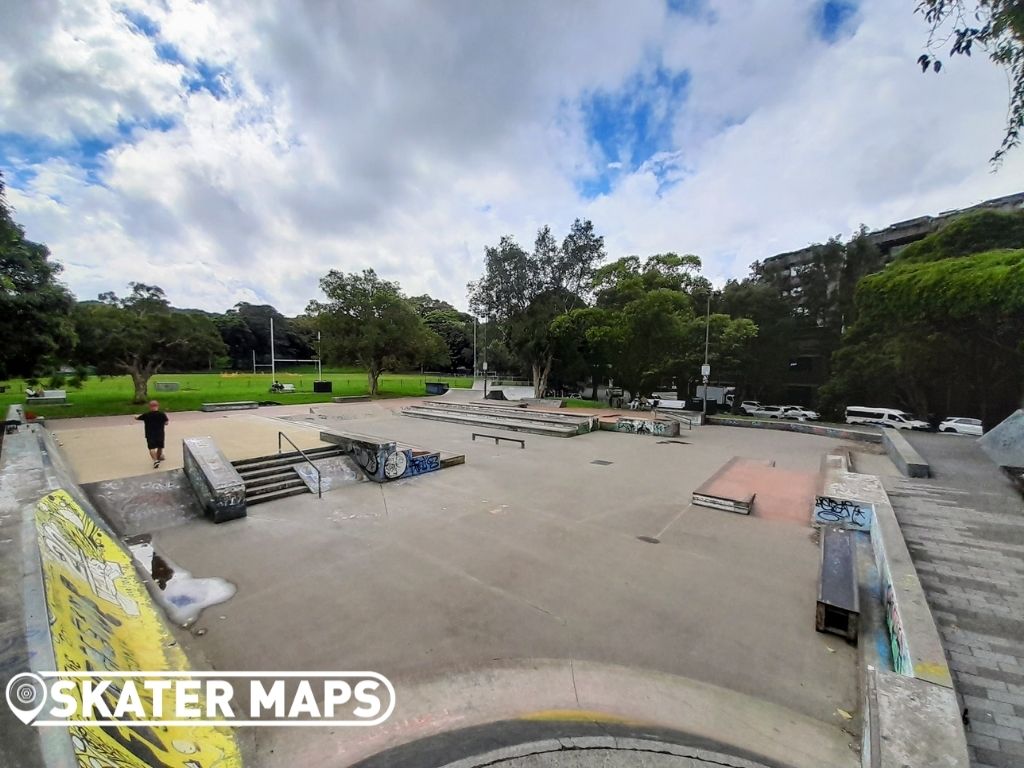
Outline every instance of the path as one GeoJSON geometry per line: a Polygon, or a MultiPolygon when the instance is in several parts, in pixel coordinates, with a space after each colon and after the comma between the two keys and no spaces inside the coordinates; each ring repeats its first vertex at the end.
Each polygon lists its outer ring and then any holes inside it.
{"type": "Polygon", "coordinates": [[[944,641],[957,688],[968,711],[967,737],[973,765],[978,768],[1024,766],[1024,501],[971,439],[945,435],[916,433],[908,437],[932,467],[933,479],[917,480],[889,475],[884,481],[944,641]]]}

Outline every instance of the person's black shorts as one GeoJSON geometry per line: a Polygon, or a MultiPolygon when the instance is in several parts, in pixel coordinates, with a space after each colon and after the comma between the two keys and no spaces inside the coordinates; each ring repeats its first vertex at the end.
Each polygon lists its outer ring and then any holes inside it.
{"type": "Polygon", "coordinates": [[[148,449],[152,450],[163,449],[165,441],[164,435],[157,436],[147,436],[146,438],[148,449]]]}

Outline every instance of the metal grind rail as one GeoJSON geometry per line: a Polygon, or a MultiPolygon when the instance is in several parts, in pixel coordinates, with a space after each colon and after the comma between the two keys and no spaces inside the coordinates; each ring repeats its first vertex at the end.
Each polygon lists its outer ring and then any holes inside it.
{"type": "Polygon", "coordinates": [[[322,476],[321,472],[303,450],[301,449],[286,435],[280,431],[278,433],[278,455],[282,454],[282,447],[281,438],[283,437],[295,450],[313,469],[316,473],[318,481],[317,488],[318,498],[322,500],[322,476]]]}

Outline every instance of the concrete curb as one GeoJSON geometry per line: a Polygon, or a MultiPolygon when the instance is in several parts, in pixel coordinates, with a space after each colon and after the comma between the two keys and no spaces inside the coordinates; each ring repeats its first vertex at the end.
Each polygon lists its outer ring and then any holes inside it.
{"type": "Polygon", "coordinates": [[[882,431],[882,442],[887,454],[900,471],[905,476],[918,478],[930,476],[930,466],[897,429],[887,429],[882,431]]]}
{"type": "Polygon", "coordinates": [[[771,419],[744,419],[722,416],[707,416],[707,424],[716,425],[775,430],[802,433],[834,438],[874,443],[882,442],[882,434],[838,427],[813,424],[805,422],[790,422],[771,419]]]}

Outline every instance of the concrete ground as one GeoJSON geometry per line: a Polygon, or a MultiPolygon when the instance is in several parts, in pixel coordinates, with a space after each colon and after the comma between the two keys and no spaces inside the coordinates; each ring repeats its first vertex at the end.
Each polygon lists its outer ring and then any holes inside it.
{"type": "Polygon", "coordinates": [[[967,738],[973,765],[982,768],[1024,765],[1024,501],[1010,482],[969,437],[911,432],[907,437],[932,468],[932,479],[905,479],[877,458],[856,458],[858,471],[881,473],[943,639],[953,677],[968,714],[967,738]]]}
{"type": "MultiPolygon", "coordinates": [[[[221,670],[376,670],[396,684],[398,706],[389,723],[374,729],[248,729],[242,740],[261,766],[344,765],[422,736],[523,715],[590,717],[589,712],[677,729],[789,765],[855,765],[855,729],[844,715],[858,709],[856,651],[842,640],[813,631],[819,547],[809,526],[692,507],[689,494],[734,455],[774,460],[784,470],[817,471],[822,454],[840,442],[817,436],[726,427],[685,429],[678,440],[605,432],[564,439],[526,436],[526,447],[470,441],[471,428],[396,416],[393,403],[317,407],[309,425],[274,418],[310,412],[308,407],[192,417],[172,414],[171,439],[210,433],[231,459],[276,452],[276,431],[282,427],[303,447],[316,445],[320,427],[346,430],[467,456],[467,464],[382,486],[366,481],[316,497],[300,496],[253,507],[248,518],[217,526],[202,519],[152,532],[155,549],[199,577],[221,576],[239,588],[232,600],[208,609],[179,639],[193,659],[221,670]]],[[[140,427],[124,422],[111,426],[53,425],[81,481],[138,475],[145,456],[140,427]]]]}

